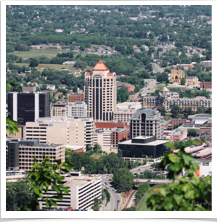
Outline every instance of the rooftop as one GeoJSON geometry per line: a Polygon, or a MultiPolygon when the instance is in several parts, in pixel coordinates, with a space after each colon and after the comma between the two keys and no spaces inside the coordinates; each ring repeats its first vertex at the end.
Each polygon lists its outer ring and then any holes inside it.
{"type": "Polygon", "coordinates": [[[133,116],[133,118],[139,118],[141,114],[145,113],[147,116],[154,116],[159,114],[159,111],[156,109],[154,109],[143,107],[139,109],[138,109],[133,116]]]}
{"type": "Polygon", "coordinates": [[[94,66],[93,71],[105,71],[109,70],[106,66],[102,61],[103,60],[99,60],[97,64],[94,66]]]}
{"type": "Polygon", "coordinates": [[[88,183],[94,183],[99,181],[100,179],[101,181],[101,176],[97,176],[99,177],[95,176],[91,177],[87,176],[75,176],[71,177],[65,177],[64,181],[67,182],[63,185],[66,186],[78,186],[80,188],[87,184],[88,183]]]}

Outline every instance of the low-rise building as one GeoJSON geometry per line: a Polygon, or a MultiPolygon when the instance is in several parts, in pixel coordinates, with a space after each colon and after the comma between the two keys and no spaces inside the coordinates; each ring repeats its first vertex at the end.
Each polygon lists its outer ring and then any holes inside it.
{"type": "Polygon", "coordinates": [[[205,68],[210,67],[212,67],[212,61],[202,61],[199,63],[205,67],[205,68]]]}
{"type": "Polygon", "coordinates": [[[68,102],[85,101],[84,100],[84,93],[73,93],[75,94],[68,95],[68,102]]]}
{"type": "Polygon", "coordinates": [[[182,140],[186,138],[187,138],[188,130],[185,128],[178,128],[174,129],[171,133],[170,138],[171,143],[172,142],[176,140],[182,140]]]}
{"type": "Polygon", "coordinates": [[[169,149],[166,145],[166,142],[168,142],[168,140],[156,140],[156,137],[154,136],[140,136],[133,138],[133,139],[121,142],[118,143],[118,153],[121,153],[122,157],[126,157],[143,158],[149,157],[156,158],[163,156],[164,152],[169,151],[169,149]]]}
{"type": "Polygon", "coordinates": [[[131,91],[133,92],[135,90],[135,86],[131,84],[127,83],[123,83],[123,82],[116,81],[117,88],[120,89],[123,85],[127,87],[128,92],[132,92],[131,91]]]}
{"type": "Polygon", "coordinates": [[[187,98],[185,97],[176,99],[172,98],[166,98],[163,103],[163,107],[164,106],[166,110],[171,110],[174,105],[177,105],[183,108],[183,109],[187,108],[191,108],[193,111],[197,111],[198,107],[203,106],[207,107],[205,108],[212,107],[212,99],[206,99],[208,98],[201,96],[197,96],[199,97],[191,98],[187,98]]]}
{"type": "Polygon", "coordinates": [[[186,79],[186,84],[189,85],[198,85],[199,82],[197,81],[199,81],[198,78],[199,77],[193,76],[187,76],[186,79]]]}
{"type": "Polygon", "coordinates": [[[101,145],[103,151],[105,151],[108,153],[113,152],[117,153],[118,143],[121,141],[129,139],[129,131],[128,129],[114,128],[109,129],[109,128],[99,128],[95,130],[93,136],[93,142],[94,144],[99,143],[97,144],[101,145]]]}
{"type": "Polygon", "coordinates": [[[200,85],[200,90],[211,90],[212,88],[212,82],[201,82],[200,85]]]}
{"type": "MultiPolygon", "coordinates": [[[[53,199],[55,200],[57,204],[57,208],[68,209],[66,208],[70,207],[73,209],[89,209],[93,206],[94,202],[94,198],[101,199],[102,197],[102,180],[101,176],[95,176],[91,177],[87,176],[66,176],[63,182],[63,185],[69,187],[69,193],[63,195],[63,199],[61,201],[59,200],[53,199]]],[[[56,193],[54,189],[50,187],[49,188],[47,192],[43,194],[44,197],[49,196],[50,196],[50,194],[56,195],[56,193]]],[[[40,206],[40,209],[46,209],[46,204],[45,200],[39,202],[40,206]]],[[[54,208],[53,205],[52,208],[54,208]]]]}
{"type": "Polygon", "coordinates": [[[11,140],[6,140],[6,169],[12,170],[17,169],[23,170],[25,171],[29,171],[32,169],[33,165],[33,157],[35,157],[38,163],[41,163],[43,159],[43,155],[47,156],[45,157],[50,157],[50,161],[54,164],[54,160],[59,159],[63,162],[65,162],[65,146],[62,144],[56,144],[52,143],[44,144],[39,143],[39,140],[29,140],[9,139],[11,140]]]}

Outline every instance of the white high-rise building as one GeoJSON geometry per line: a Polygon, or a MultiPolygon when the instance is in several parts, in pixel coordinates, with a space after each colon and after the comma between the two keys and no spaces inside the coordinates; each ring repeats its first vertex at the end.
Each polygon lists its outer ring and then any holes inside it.
{"type": "Polygon", "coordinates": [[[104,121],[109,121],[113,119],[113,112],[115,111],[116,101],[116,73],[112,72],[114,73],[109,72],[109,70],[101,60],[99,60],[99,61],[95,66],[92,71],[93,72],[86,72],[85,75],[85,84],[84,88],[85,94],[85,102],[87,105],[87,115],[95,120],[104,121]]]}
{"type": "Polygon", "coordinates": [[[66,116],[71,117],[87,117],[87,106],[84,101],[78,101],[74,102],[69,102],[66,106],[66,116]]]}

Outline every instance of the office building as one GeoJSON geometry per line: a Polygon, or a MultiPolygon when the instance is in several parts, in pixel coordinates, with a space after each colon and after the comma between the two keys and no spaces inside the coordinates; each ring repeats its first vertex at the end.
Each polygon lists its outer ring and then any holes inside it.
{"type": "Polygon", "coordinates": [[[129,131],[128,129],[118,128],[99,128],[95,130],[93,134],[93,142],[94,146],[97,142],[100,146],[101,145],[103,151],[105,151],[108,153],[113,152],[117,153],[118,151],[118,143],[121,141],[130,139],[129,138],[129,131]]]}
{"type": "Polygon", "coordinates": [[[161,115],[157,109],[143,108],[137,110],[130,121],[130,138],[134,138],[140,136],[156,136],[157,139],[161,139],[163,138],[164,122],[164,117],[162,116],[161,115]]]}
{"type": "Polygon", "coordinates": [[[68,104],[66,106],[66,115],[69,117],[87,117],[87,103],[86,105],[84,101],[78,101],[74,102],[68,102],[68,104]]]}
{"type": "Polygon", "coordinates": [[[79,145],[85,147],[89,144],[89,145],[93,145],[93,118],[82,118],[76,119],[68,117],[51,117],[49,118],[40,118],[35,122],[26,122],[26,128],[24,134],[24,138],[29,140],[38,139],[42,143],[48,143],[49,140],[52,143],[68,145],[79,145]]]}
{"type": "MultiPolygon", "coordinates": [[[[57,203],[57,208],[68,209],[66,208],[79,209],[79,210],[86,209],[91,209],[91,206],[92,208],[94,202],[94,198],[101,199],[102,197],[102,180],[101,176],[95,176],[91,177],[87,176],[66,176],[63,182],[64,186],[70,187],[69,189],[69,193],[63,195],[63,199],[62,200],[58,200],[54,199],[57,203]]],[[[48,192],[43,194],[44,197],[49,196],[50,196],[50,194],[56,195],[56,193],[54,189],[50,187],[48,190],[48,192]]],[[[43,201],[39,201],[40,207],[40,209],[46,209],[46,204],[45,200],[43,201]]],[[[54,208],[54,206],[51,207],[54,208]]]]}
{"type": "Polygon", "coordinates": [[[19,170],[29,171],[32,169],[33,165],[33,157],[35,157],[38,163],[41,163],[43,159],[42,156],[44,155],[51,158],[50,160],[53,164],[55,159],[61,159],[62,162],[65,162],[65,146],[62,145],[64,144],[55,144],[51,143],[47,144],[42,144],[37,140],[24,140],[13,139],[9,140],[6,140],[6,169],[12,170],[21,169],[19,170]]]}
{"type": "Polygon", "coordinates": [[[169,149],[166,145],[166,142],[168,142],[168,140],[156,140],[156,137],[154,136],[140,136],[133,138],[133,139],[121,142],[118,143],[118,153],[121,153],[122,157],[126,157],[143,158],[149,157],[153,158],[157,158],[163,156],[164,152],[169,151],[169,149]]]}
{"type": "Polygon", "coordinates": [[[85,102],[87,105],[87,111],[88,117],[90,117],[97,121],[109,121],[113,119],[113,112],[115,111],[116,101],[116,75],[113,71],[113,73],[109,72],[109,70],[101,60],[99,60],[99,61],[95,66],[92,71],[93,72],[86,72],[85,75],[85,84],[84,88],[85,94],[85,102]]]}
{"type": "Polygon", "coordinates": [[[50,115],[50,107],[49,103],[50,97],[50,93],[48,92],[35,92],[29,91],[31,92],[19,92],[21,93],[15,92],[9,92],[8,95],[8,115],[10,115],[13,120],[18,122],[21,125],[25,125],[26,122],[34,122],[40,117],[49,117],[50,115]]]}
{"type": "Polygon", "coordinates": [[[129,122],[132,117],[136,111],[138,109],[142,107],[142,106],[141,102],[124,102],[122,103],[118,103],[116,106],[116,110],[114,112],[114,118],[112,119],[122,122],[129,122]]]}
{"type": "Polygon", "coordinates": [[[66,116],[66,107],[67,103],[63,101],[59,101],[56,103],[51,105],[50,108],[50,116],[57,116],[62,117],[66,116]]]}

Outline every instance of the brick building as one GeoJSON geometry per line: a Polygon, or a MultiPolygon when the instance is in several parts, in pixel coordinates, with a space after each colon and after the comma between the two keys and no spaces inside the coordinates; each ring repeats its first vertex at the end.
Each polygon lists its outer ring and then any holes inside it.
{"type": "Polygon", "coordinates": [[[200,85],[200,90],[211,89],[212,89],[212,82],[201,82],[200,85]]]}
{"type": "Polygon", "coordinates": [[[173,126],[180,123],[186,123],[186,121],[188,120],[179,118],[177,119],[171,119],[170,124],[173,126]]]}
{"type": "Polygon", "coordinates": [[[76,93],[74,94],[68,95],[68,102],[85,101],[84,100],[84,93],[76,93]]]}

